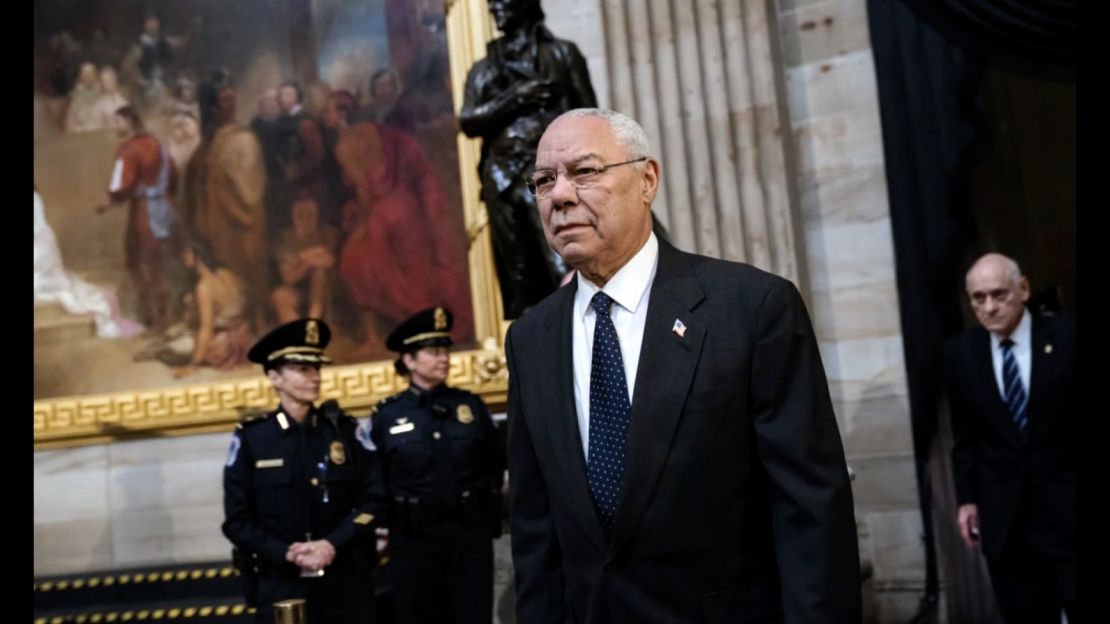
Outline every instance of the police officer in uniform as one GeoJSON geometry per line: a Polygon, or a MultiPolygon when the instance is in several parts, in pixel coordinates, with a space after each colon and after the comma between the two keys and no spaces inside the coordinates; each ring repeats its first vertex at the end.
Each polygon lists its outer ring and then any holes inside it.
{"type": "Polygon", "coordinates": [[[339,410],[333,400],[315,407],[320,391],[320,365],[331,362],[323,352],[330,338],[330,328],[320,319],[300,319],[277,328],[253,345],[247,357],[262,366],[281,402],[274,410],[239,423],[234,433],[224,473],[225,534],[236,547],[237,564],[248,583],[248,602],[257,607],[257,622],[273,622],[273,602],[296,598],[305,598],[312,624],[348,623],[371,624],[373,617],[373,569],[376,558],[373,524],[382,507],[384,492],[367,433],[357,431],[358,421],[339,410]]]}
{"type": "Polygon", "coordinates": [[[376,449],[391,506],[389,528],[390,574],[399,624],[491,623],[493,595],[493,539],[501,534],[500,493],[505,466],[504,453],[488,411],[479,396],[447,385],[452,314],[442,306],[418,313],[398,327],[387,339],[387,348],[400,354],[395,363],[398,373],[410,377],[411,387],[380,402],[372,415],[371,437],[376,449]]]}

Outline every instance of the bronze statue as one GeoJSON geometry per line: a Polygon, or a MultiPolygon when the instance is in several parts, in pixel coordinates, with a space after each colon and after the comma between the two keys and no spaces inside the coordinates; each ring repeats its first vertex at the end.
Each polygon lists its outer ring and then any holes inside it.
{"type": "Polygon", "coordinates": [[[574,43],[556,38],[543,24],[544,15],[539,0],[489,0],[490,12],[503,35],[488,44],[486,57],[475,64],[468,73],[459,125],[467,136],[483,138],[479,171],[482,184],[482,197],[489,214],[495,262],[503,298],[505,319],[516,318],[557,288],[566,266],[547,246],[532,193],[526,187],[525,176],[534,164],[538,142],[546,126],[558,115],[570,109],[597,106],[585,60],[574,43]]]}

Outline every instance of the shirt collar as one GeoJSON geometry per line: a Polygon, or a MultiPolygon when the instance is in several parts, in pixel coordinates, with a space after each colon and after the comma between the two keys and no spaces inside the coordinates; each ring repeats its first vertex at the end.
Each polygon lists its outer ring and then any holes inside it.
{"type": "Polygon", "coordinates": [[[602,290],[617,303],[634,314],[656,272],[659,247],[655,234],[651,233],[648,239],[638,252],[601,288],[584,277],[579,271],[577,275],[578,288],[576,297],[580,314],[584,315],[589,302],[598,290],[602,290]]]}
{"type": "Polygon", "coordinates": [[[993,332],[990,334],[992,349],[997,350],[1000,346],[1002,341],[1007,339],[1012,340],[1014,348],[1020,345],[1028,345],[1031,340],[1031,314],[1027,308],[1023,310],[1022,318],[1019,323],[1009,336],[1002,336],[993,332]]]}

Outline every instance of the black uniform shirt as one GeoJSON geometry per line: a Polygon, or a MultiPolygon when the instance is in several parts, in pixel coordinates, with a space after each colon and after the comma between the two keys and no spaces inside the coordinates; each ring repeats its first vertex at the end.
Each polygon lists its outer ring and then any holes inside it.
{"type": "Polygon", "coordinates": [[[293,566],[285,562],[286,551],[291,542],[326,539],[337,549],[337,561],[356,551],[369,556],[373,552],[371,528],[384,503],[384,492],[374,457],[356,430],[359,422],[343,413],[328,417],[314,407],[301,424],[278,409],[239,425],[234,434],[224,472],[225,535],[239,548],[259,554],[267,564],[279,566],[293,566]]]}
{"type": "Polygon", "coordinates": [[[464,495],[483,496],[500,490],[505,462],[492,421],[481,398],[471,392],[442,385],[428,392],[415,386],[379,402],[372,417],[371,437],[383,467],[383,476],[389,496],[418,499],[423,504],[454,506],[464,495]]]}

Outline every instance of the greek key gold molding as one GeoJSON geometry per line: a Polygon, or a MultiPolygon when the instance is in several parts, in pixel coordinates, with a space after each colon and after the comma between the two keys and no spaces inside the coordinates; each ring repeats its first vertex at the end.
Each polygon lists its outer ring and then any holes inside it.
{"type": "MultiPolygon", "coordinates": [[[[228,431],[241,415],[273,408],[278,400],[267,380],[261,375],[193,386],[63,398],[34,401],[34,444],[36,450],[97,444],[138,437],[167,436],[228,431]]],[[[477,171],[481,142],[458,133],[460,178],[467,235],[470,243],[468,254],[475,327],[481,349],[453,353],[448,383],[479,394],[493,410],[506,403],[507,379],[503,342],[509,324],[501,318],[502,302],[495,270],[486,210],[480,199],[480,182],[477,171]]],[[[461,108],[466,75],[473,63],[485,55],[485,44],[497,34],[485,0],[457,0],[447,4],[447,31],[455,111],[461,108]]],[[[407,382],[395,374],[391,360],[354,365],[323,368],[322,391],[324,398],[337,398],[343,408],[360,417],[377,401],[406,387],[407,382]]]]}
{"type": "MultiPolygon", "coordinates": [[[[266,378],[259,375],[222,383],[149,391],[108,394],[57,400],[36,401],[34,407],[34,442],[36,450],[97,444],[144,436],[165,436],[230,430],[242,415],[273,409],[278,400],[266,378]]],[[[407,387],[408,381],[393,370],[392,362],[322,368],[322,394],[324,399],[335,398],[345,410],[355,416],[364,416],[377,401],[407,387]]],[[[491,337],[483,349],[452,353],[448,384],[478,393],[493,410],[505,404],[507,396],[507,370],[503,347],[491,337]]]]}

